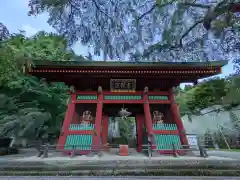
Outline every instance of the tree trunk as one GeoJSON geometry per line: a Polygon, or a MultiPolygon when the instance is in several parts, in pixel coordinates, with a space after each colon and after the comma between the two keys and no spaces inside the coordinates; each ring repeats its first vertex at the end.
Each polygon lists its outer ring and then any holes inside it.
{"type": "Polygon", "coordinates": [[[36,142],[37,156],[38,157],[39,157],[44,153],[41,151],[42,139],[41,138],[38,138],[36,142]]]}
{"type": "Polygon", "coordinates": [[[16,137],[13,137],[9,146],[10,147],[14,147],[12,146],[16,143],[17,139],[16,137]]]}

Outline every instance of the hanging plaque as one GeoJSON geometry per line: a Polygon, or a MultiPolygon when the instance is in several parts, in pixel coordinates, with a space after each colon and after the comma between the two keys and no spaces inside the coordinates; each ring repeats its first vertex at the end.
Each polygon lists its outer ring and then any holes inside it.
{"type": "Polygon", "coordinates": [[[136,86],[136,79],[111,79],[110,82],[110,86],[111,92],[135,92],[136,86]]]}

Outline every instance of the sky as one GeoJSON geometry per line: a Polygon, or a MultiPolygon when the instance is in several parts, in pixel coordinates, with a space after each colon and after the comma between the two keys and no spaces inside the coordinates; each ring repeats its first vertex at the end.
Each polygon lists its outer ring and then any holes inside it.
{"type": "MultiPolygon", "coordinates": [[[[43,30],[49,32],[54,32],[54,29],[49,26],[47,22],[48,18],[48,14],[46,13],[43,14],[36,17],[32,17],[28,16],[28,0],[2,0],[0,8],[0,22],[2,22],[8,28],[11,33],[18,32],[20,31],[18,30],[23,30],[25,31],[27,36],[31,36],[35,34],[37,32],[41,30],[43,30]]],[[[75,52],[75,53],[87,56],[89,51],[89,48],[81,45],[80,43],[76,43],[76,44],[73,48],[75,52]]],[[[233,63],[229,62],[225,67],[223,67],[221,76],[226,76],[233,72],[233,63]]]]}

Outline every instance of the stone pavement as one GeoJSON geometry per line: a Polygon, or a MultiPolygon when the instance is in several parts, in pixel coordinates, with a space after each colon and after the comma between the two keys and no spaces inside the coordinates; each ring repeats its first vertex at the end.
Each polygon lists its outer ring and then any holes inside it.
{"type": "Polygon", "coordinates": [[[72,158],[68,156],[64,156],[59,153],[55,152],[50,152],[48,158],[40,158],[36,157],[36,151],[30,150],[25,151],[20,154],[16,155],[2,156],[0,159],[0,171],[7,170],[20,170],[24,171],[29,170],[35,171],[42,170],[63,170],[67,171],[74,170],[103,170],[114,171],[119,169],[132,171],[141,169],[144,170],[148,169],[175,168],[229,168],[234,169],[240,167],[240,161],[233,158],[221,157],[215,156],[211,156],[207,158],[198,157],[194,156],[179,156],[181,157],[163,156],[154,157],[150,158],[139,153],[128,156],[121,156],[105,153],[103,153],[101,157],[96,156],[76,156],[72,158]]]}
{"type": "Polygon", "coordinates": [[[220,176],[196,176],[197,177],[191,176],[147,176],[124,176],[120,177],[106,176],[98,176],[94,177],[88,176],[75,176],[77,177],[71,176],[58,176],[60,177],[54,176],[39,176],[35,177],[31,176],[32,177],[26,176],[22,177],[12,176],[0,176],[0,179],[3,180],[64,180],[77,180],[81,179],[82,180],[187,180],[185,179],[192,180],[203,180],[201,179],[208,180],[236,180],[240,179],[240,177],[222,176],[218,177],[220,176]]]}
{"type": "MultiPolygon", "coordinates": [[[[24,176],[29,175],[41,176],[68,175],[75,175],[79,176],[88,175],[102,176],[117,175],[148,175],[152,174],[159,175],[185,175],[186,173],[189,175],[202,175],[202,172],[199,173],[199,169],[205,171],[205,175],[218,175],[227,170],[226,176],[239,175],[240,171],[240,163],[239,159],[231,158],[227,157],[211,156],[207,158],[203,158],[195,155],[189,156],[181,156],[177,157],[160,155],[156,157],[150,158],[139,153],[133,154],[129,156],[119,156],[115,154],[103,153],[100,157],[96,155],[80,156],[76,156],[72,158],[68,156],[64,156],[58,152],[49,152],[48,158],[42,158],[36,157],[36,150],[27,149],[17,155],[1,156],[0,161],[0,175],[24,176]]],[[[153,179],[152,176],[147,179],[153,179]]],[[[101,179],[108,179],[106,178],[100,178],[101,179]]]]}
{"type": "Polygon", "coordinates": [[[15,158],[9,156],[9,158],[5,158],[0,160],[0,169],[12,169],[10,168],[24,169],[29,168],[33,170],[42,169],[74,169],[81,170],[96,169],[113,169],[118,168],[122,169],[143,168],[166,168],[170,167],[181,168],[195,168],[205,166],[211,167],[213,166],[217,168],[223,167],[227,167],[232,168],[239,167],[240,161],[229,158],[218,157],[212,156],[207,158],[195,157],[185,157],[187,156],[179,157],[164,156],[156,157],[150,159],[147,157],[142,157],[132,156],[124,157],[116,156],[110,157],[106,156],[100,157],[95,156],[93,157],[81,156],[77,156],[73,158],[67,157],[51,157],[42,159],[34,156],[15,158]]]}
{"type": "Polygon", "coordinates": [[[223,151],[219,150],[220,151],[213,150],[209,150],[211,151],[208,151],[209,156],[213,156],[224,157],[236,159],[240,160],[240,152],[227,151],[223,151]]]}

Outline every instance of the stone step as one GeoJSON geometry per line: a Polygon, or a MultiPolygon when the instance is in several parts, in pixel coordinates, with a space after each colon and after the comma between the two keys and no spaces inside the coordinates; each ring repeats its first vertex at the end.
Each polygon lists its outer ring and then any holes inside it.
{"type": "Polygon", "coordinates": [[[163,156],[161,154],[155,151],[152,152],[152,157],[156,157],[163,156]]]}
{"type": "MultiPolygon", "coordinates": [[[[119,148],[111,148],[109,152],[110,154],[114,154],[118,155],[119,153],[119,148]]],[[[129,148],[129,155],[139,154],[139,152],[137,152],[135,148],[129,148]]]]}

